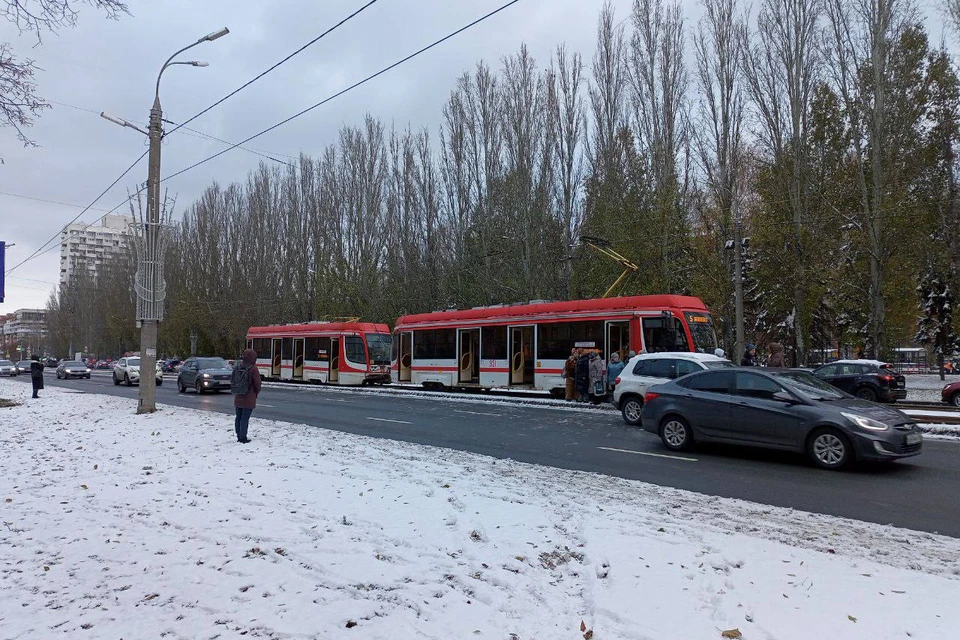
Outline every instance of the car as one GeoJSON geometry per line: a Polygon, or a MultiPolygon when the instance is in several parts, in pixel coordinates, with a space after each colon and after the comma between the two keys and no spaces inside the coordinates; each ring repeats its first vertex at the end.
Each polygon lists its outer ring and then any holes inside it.
{"type": "Polygon", "coordinates": [[[16,366],[18,373],[30,373],[32,361],[28,360],[22,360],[17,362],[15,366],[16,366]]]}
{"type": "Polygon", "coordinates": [[[45,366],[53,368],[57,367],[59,363],[57,359],[53,357],[47,357],[44,361],[45,366]]]}
{"type": "Polygon", "coordinates": [[[857,460],[889,461],[917,455],[921,452],[923,437],[917,424],[901,411],[851,396],[809,373],[786,369],[759,369],[750,366],[698,372],[648,389],[642,413],[642,428],[659,436],[667,450],[684,451],[699,443],[712,442],[752,446],[804,453],[819,467],[836,471],[857,460]]]}
{"type": "Polygon", "coordinates": [[[57,379],[67,379],[74,377],[91,379],[91,369],[85,363],[78,361],[61,361],[56,370],[56,375],[57,379]]]}
{"type": "Polygon", "coordinates": [[[893,402],[906,398],[907,394],[904,376],[896,373],[891,364],[879,361],[861,359],[859,360],[841,360],[816,368],[812,373],[817,377],[850,394],[862,399],[877,402],[893,402]]]}
{"type": "Polygon", "coordinates": [[[188,388],[193,388],[198,395],[208,391],[230,390],[230,386],[232,370],[227,366],[227,362],[221,357],[191,357],[184,362],[177,376],[178,391],[184,394],[188,388]]]}
{"type": "Polygon", "coordinates": [[[728,360],[712,354],[685,352],[660,352],[639,354],[629,360],[620,375],[616,378],[613,399],[614,404],[620,409],[624,422],[634,426],[640,423],[644,396],[648,387],[695,372],[715,368],[734,367],[733,363],[728,360]]]}
{"type": "MultiPolygon", "coordinates": [[[[127,386],[134,384],[139,384],[141,372],[140,367],[141,361],[139,357],[135,356],[120,358],[112,373],[112,377],[114,385],[118,385],[122,382],[127,386]]],[[[162,372],[157,368],[155,372],[156,385],[161,386],[163,381],[162,372]]]]}
{"type": "Polygon", "coordinates": [[[176,358],[170,358],[162,361],[161,367],[162,371],[172,373],[177,371],[177,367],[181,364],[180,360],[176,358]]]}
{"type": "Polygon", "coordinates": [[[0,360],[0,375],[4,375],[8,376],[13,377],[17,376],[19,372],[17,367],[12,361],[8,360],[0,360]]]}
{"type": "Polygon", "coordinates": [[[943,402],[960,408],[960,381],[956,382],[948,383],[942,389],[941,394],[941,398],[943,402]]]}

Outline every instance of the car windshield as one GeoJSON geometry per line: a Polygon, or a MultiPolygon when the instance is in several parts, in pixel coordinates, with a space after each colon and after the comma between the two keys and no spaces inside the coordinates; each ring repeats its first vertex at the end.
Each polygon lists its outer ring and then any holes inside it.
{"type": "Polygon", "coordinates": [[[13,366],[14,363],[12,361],[4,360],[0,360],[0,366],[13,366]]]}
{"type": "Polygon", "coordinates": [[[694,351],[701,353],[712,353],[717,349],[718,345],[715,331],[712,322],[711,316],[705,312],[684,312],[693,340],[694,351]]]}
{"type": "Polygon", "coordinates": [[[127,361],[127,365],[130,366],[140,366],[140,359],[138,358],[129,358],[127,361]]]}
{"type": "Polygon", "coordinates": [[[368,352],[369,364],[382,365],[386,365],[390,364],[391,360],[392,338],[390,334],[366,334],[367,348],[368,352]]]}
{"type": "Polygon", "coordinates": [[[83,367],[87,366],[83,363],[75,361],[70,361],[62,363],[64,364],[62,365],[66,367],[71,367],[75,368],[79,367],[83,367]]]}
{"type": "Polygon", "coordinates": [[[735,366],[731,361],[723,360],[719,360],[717,361],[707,361],[701,363],[708,369],[715,369],[726,368],[735,366]]]}
{"type": "Polygon", "coordinates": [[[199,369],[217,369],[228,368],[225,360],[221,358],[201,358],[197,360],[199,369]]]}
{"type": "Polygon", "coordinates": [[[819,400],[835,400],[847,397],[831,385],[811,374],[803,371],[782,371],[769,373],[779,381],[792,389],[812,399],[819,400]]]}

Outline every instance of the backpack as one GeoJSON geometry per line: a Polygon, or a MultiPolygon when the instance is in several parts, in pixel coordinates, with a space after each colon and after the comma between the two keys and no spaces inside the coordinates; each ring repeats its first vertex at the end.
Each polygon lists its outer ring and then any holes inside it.
{"type": "Polygon", "coordinates": [[[231,394],[244,395],[248,393],[250,389],[250,376],[249,372],[252,367],[241,362],[237,362],[231,374],[231,394]]]}

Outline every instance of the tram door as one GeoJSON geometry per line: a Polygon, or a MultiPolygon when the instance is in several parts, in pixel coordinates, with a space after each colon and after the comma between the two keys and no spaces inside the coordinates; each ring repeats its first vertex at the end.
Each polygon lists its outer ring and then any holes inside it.
{"type": "Polygon", "coordinates": [[[338,383],[339,379],[340,349],[340,338],[331,338],[331,345],[329,359],[328,383],[338,383]]]}
{"type": "Polygon", "coordinates": [[[533,326],[511,327],[509,332],[510,340],[510,385],[525,385],[534,383],[533,333],[533,326]]]}
{"type": "Polygon", "coordinates": [[[459,330],[458,349],[459,383],[479,383],[480,363],[480,329],[459,330]]]}
{"type": "Polygon", "coordinates": [[[281,361],[282,357],[281,346],[281,339],[271,339],[271,351],[272,355],[271,360],[271,377],[279,378],[281,373],[281,361]]]}
{"type": "Polygon", "coordinates": [[[630,345],[629,342],[629,321],[608,321],[606,324],[606,346],[605,355],[608,361],[613,352],[620,353],[621,361],[626,362],[629,358],[630,345]]]}
{"type": "Polygon", "coordinates": [[[412,332],[401,332],[399,336],[398,378],[400,382],[410,382],[412,378],[412,371],[411,367],[412,363],[412,332]]]}
{"type": "Polygon", "coordinates": [[[293,339],[293,354],[294,358],[293,365],[293,378],[295,379],[302,380],[304,371],[305,341],[304,339],[293,339]]]}

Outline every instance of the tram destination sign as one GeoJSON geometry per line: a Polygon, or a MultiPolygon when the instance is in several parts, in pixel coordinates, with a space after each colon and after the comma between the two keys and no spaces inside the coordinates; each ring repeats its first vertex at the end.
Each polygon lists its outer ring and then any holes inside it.
{"type": "Polygon", "coordinates": [[[575,342],[575,348],[596,348],[596,341],[581,341],[579,342],[575,342]]]}

